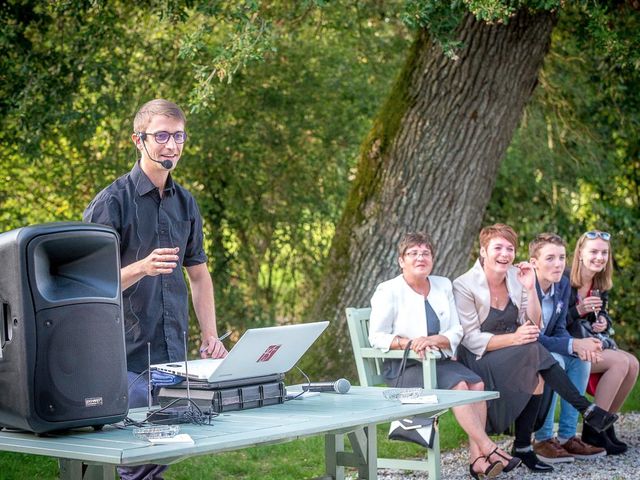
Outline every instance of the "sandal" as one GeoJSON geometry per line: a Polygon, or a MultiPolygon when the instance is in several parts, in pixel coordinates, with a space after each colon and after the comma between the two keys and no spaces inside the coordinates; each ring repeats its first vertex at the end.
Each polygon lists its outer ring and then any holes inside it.
{"type": "Polygon", "coordinates": [[[501,465],[503,465],[503,472],[509,472],[513,470],[519,466],[523,462],[520,458],[512,456],[511,459],[504,454],[499,451],[500,447],[496,446],[496,448],[486,457],[489,462],[492,455],[496,455],[502,459],[506,460],[508,462],[505,466],[500,460],[498,460],[501,465]]]}
{"type": "Polygon", "coordinates": [[[481,456],[475,459],[469,466],[469,472],[472,478],[476,480],[487,478],[493,478],[500,474],[503,470],[503,464],[499,461],[492,463],[489,461],[487,457],[481,456]],[[484,471],[480,472],[474,471],[473,467],[478,460],[485,459],[489,465],[484,471]]]}

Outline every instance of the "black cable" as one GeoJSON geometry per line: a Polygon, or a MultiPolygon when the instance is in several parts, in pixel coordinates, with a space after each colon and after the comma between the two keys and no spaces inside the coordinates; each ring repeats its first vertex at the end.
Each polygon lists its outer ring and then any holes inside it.
{"type": "MultiPolygon", "coordinates": [[[[311,385],[311,382],[309,378],[305,372],[296,365],[296,369],[303,375],[306,380],[307,384],[307,389],[309,389],[311,385]]],[[[284,401],[294,400],[300,397],[306,392],[304,388],[305,387],[303,387],[301,392],[296,395],[293,397],[289,398],[285,397],[284,401]]]]}

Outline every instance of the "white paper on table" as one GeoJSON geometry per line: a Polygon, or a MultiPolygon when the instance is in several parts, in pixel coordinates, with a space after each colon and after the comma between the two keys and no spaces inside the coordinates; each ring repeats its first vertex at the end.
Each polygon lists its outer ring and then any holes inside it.
{"type": "Polygon", "coordinates": [[[150,438],[147,440],[153,444],[162,444],[185,443],[189,443],[194,444],[195,442],[189,434],[183,433],[184,434],[179,434],[172,437],[160,438],[150,438]]]}
{"type": "Polygon", "coordinates": [[[406,404],[438,404],[438,399],[436,395],[425,395],[411,398],[400,398],[401,403],[406,404]]]}

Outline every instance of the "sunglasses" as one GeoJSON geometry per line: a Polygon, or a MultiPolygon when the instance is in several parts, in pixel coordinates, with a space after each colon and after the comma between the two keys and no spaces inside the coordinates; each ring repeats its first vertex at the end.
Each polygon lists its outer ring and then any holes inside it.
{"type": "Polygon", "coordinates": [[[598,237],[605,241],[609,241],[611,237],[610,233],[606,232],[596,231],[590,231],[585,233],[585,237],[588,239],[592,240],[598,238],[598,237]]]}

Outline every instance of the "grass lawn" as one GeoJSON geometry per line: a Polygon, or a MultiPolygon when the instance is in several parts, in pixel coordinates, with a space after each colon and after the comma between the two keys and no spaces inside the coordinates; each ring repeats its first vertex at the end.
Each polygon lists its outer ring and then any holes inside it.
{"type": "MultiPolygon", "coordinates": [[[[282,444],[250,448],[234,452],[196,457],[171,466],[166,475],[166,480],[217,479],[294,479],[316,477],[324,473],[324,445],[322,437],[313,437],[282,444]]],[[[58,470],[57,461],[46,457],[0,452],[0,476],[3,480],[42,479],[58,479],[58,470]]],[[[399,442],[390,442],[386,437],[389,426],[378,428],[379,453],[381,457],[420,457],[423,449],[415,445],[399,442]]],[[[440,420],[441,446],[443,450],[455,448],[466,442],[466,436],[449,411],[440,420]]],[[[624,411],[640,411],[640,387],[637,383],[625,405],[624,411]]]]}

